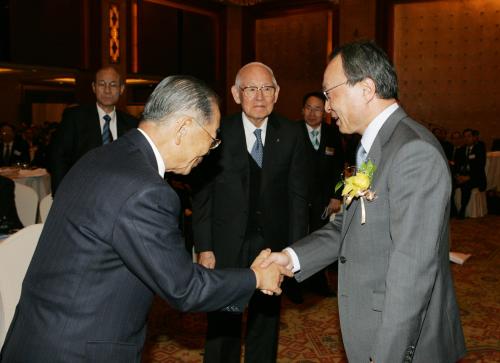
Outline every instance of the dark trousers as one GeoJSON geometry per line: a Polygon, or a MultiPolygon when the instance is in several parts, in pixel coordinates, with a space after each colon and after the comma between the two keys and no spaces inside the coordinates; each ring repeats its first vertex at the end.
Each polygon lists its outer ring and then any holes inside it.
{"type": "Polygon", "coordinates": [[[478,188],[478,183],[474,182],[472,179],[458,186],[460,188],[461,192],[461,206],[459,211],[458,212],[458,216],[460,217],[464,217],[465,215],[465,211],[470,199],[471,193],[473,188],[478,188]]]}
{"type": "MultiPolygon", "coordinates": [[[[245,345],[245,363],[271,363],[276,362],[277,356],[280,316],[281,298],[277,296],[268,296],[256,290],[249,303],[246,328],[245,345]]],[[[222,312],[207,313],[208,325],[204,359],[204,363],[240,363],[241,350],[242,314],[237,314],[222,312]]],[[[246,237],[240,256],[241,267],[248,267],[261,250],[265,247],[263,238],[256,233],[246,237]]]]}
{"type": "MultiPolygon", "coordinates": [[[[245,346],[245,363],[271,363],[276,362],[277,356],[280,316],[280,297],[266,295],[256,290],[249,304],[246,329],[245,346]]],[[[220,312],[208,313],[208,331],[205,346],[204,363],[240,363],[241,347],[242,314],[236,314],[220,312]]]]}

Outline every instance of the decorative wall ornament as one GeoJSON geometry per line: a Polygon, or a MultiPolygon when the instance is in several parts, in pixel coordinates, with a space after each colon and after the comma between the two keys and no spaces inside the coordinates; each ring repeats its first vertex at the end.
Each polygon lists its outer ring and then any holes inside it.
{"type": "Polygon", "coordinates": [[[119,20],[119,7],[115,4],[110,4],[109,9],[109,49],[110,63],[116,64],[120,62],[120,58],[119,25],[120,27],[119,20]]]}

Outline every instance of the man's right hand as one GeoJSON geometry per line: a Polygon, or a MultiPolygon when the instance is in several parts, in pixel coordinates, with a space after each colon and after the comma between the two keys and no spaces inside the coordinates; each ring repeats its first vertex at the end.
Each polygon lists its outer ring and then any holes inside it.
{"type": "Polygon", "coordinates": [[[216,261],[215,254],[211,251],[203,251],[205,252],[200,252],[198,256],[198,263],[206,268],[210,269],[214,269],[215,267],[216,261]]]}
{"type": "Polygon", "coordinates": [[[261,267],[265,268],[271,264],[274,263],[282,266],[287,269],[291,271],[293,268],[293,264],[291,256],[285,251],[281,251],[283,252],[274,252],[270,254],[266,258],[261,264],[261,267]]]}
{"type": "Polygon", "coordinates": [[[283,280],[283,276],[293,277],[293,273],[288,269],[278,264],[269,263],[266,267],[261,267],[268,256],[272,253],[270,249],[264,249],[252,263],[251,268],[254,272],[256,276],[257,283],[256,287],[266,294],[271,295],[275,294],[277,295],[281,294],[281,290],[280,286],[283,280]]]}

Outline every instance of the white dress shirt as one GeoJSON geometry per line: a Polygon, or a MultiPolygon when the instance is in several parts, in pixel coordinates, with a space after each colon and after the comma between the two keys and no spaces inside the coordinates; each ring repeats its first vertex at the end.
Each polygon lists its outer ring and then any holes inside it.
{"type": "Polygon", "coordinates": [[[158,172],[161,177],[164,178],[164,176],[166,168],[163,158],[161,156],[159,151],[156,146],[150,138],[142,129],[138,128],[138,129],[144,136],[150,145],[153,150],[154,155],[156,159],[157,163],[158,172]]]}
{"type": "Polygon", "coordinates": [[[110,126],[110,130],[114,141],[118,138],[117,129],[116,108],[113,108],[113,111],[109,113],[106,113],[100,106],[96,104],[99,117],[99,119],[101,130],[101,134],[103,133],[103,129],[105,122],[103,118],[105,115],[109,115],[111,117],[110,126]]]}
{"type": "MultiPolygon", "coordinates": [[[[251,153],[253,146],[256,141],[256,137],[254,132],[257,128],[247,117],[243,112],[242,117],[247,147],[248,153],[251,153]]],[[[268,119],[267,116],[259,128],[262,130],[261,134],[261,138],[263,146],[265,146],[265,143],[268,119]]]]}

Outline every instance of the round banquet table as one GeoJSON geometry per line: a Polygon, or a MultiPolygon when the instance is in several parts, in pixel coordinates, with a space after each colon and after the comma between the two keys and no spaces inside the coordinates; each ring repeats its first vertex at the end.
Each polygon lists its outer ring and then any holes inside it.
{"type": "Polygon", "coordinates": [[[495,190],[500,192],[500,151],[487,152],[487,157],[485,170],[487,178],[487,190],[495,190]]]}
{"type": "Polygon", "coordinates": [[[32,169],[24,169],[16,167],[4,167],[0,169],[0,175],[7,177],[18,183],[23,184],[32,188],[36,191],[40,200],[47,195],[51,193],[51,185],[50,174],[46,170],[42,168],[32,169]]]}

